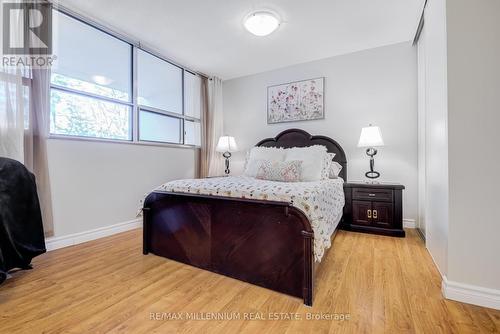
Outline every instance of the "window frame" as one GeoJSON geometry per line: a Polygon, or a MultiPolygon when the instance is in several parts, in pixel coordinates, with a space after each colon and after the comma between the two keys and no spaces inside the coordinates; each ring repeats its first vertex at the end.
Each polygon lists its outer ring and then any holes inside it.
{"type": "Polygon", "coordinates": [[[193,121],[201,124],[203,116],[200,111],[200,118],[196,118],[186,115],[185,96],[185,73],[189,72],[201,78],[207,77],[206,76],[173,62],[154,51],[132,40],[127,37],[113,31],[98,23],[80,15],[62,6],[58,5],[54,10],[69,17],[111,36],[131,46],[131,98],[128,102],[122,100],[101,96],[100,95],[54,84],[50,81],[49,101],[52,89],[72,94],[75,94],[94,99],[124,105],[131,108],[130,117],[129,121],[131,125],[129,129],[131,136],[131,140],[117,139],[110,139],[97,137],[56,134],[50,132],[51,117],[48,117],[47,124],[49,139],[61,139],[113,143],[131,144],[151,146],[159,146],[189,148],[199,148],[199,145],[191,145],[185,143],[185,121],[193,121]],[[180,69],[182,73],[181,90],[182,88],[182,113],[180,114],[161,109],[140,105],[138,102],[138,50],[145,52],[161,60],[180,69]],[[180,142],[178,143],[141,140],[139,130],[140,114],[141,110],[143,111],[155,113],[175,118],[180,120],[180,142]]]}

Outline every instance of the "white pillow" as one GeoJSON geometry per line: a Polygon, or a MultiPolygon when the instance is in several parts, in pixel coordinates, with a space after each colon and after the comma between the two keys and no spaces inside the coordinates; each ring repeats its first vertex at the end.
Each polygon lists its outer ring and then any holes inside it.
{"type": "Polygon", "coordinates": [[[340,173],[342,169],[342,165],[337,162],[333,161],[331,162],[330,169],[329,178],[335,179],[338,178],[340,173]]]}
{"type": "Polygon", "coordinates": [[[322,176],[322,170],[324,166],[325,162],[325,157],[327,153],[326,147],[321,145],[315,145],[313,146],[300,148],[294,147],[295,148],[286,149],[286,154],[285,161],[301,160],[303,161],[302,168],[302,172],[301,181],[316,181],[321,180],[322,176]]]}
{"type": "Polygon", "coordinates": [[[268,160],[272,162],[281,162],[285,160],[285,151],[283,148],[267,147],[253,147],[250,151],[248,155],[244,172],[244,176],[256,177],[260,164],[261,160],[268,160]]]}
{"type": "Polygon", "coordinates": [[[261,159],[257,159],[255,160],[248,160],[248,161],[245,168],[244,173],[245,176],[253,177],[255,178],[256,177],[260,167],[262,165],[263,161],[269,161],[267,160],[261,159]]]}
{"type": "Polygon", "coordinates": [[[285,149],[281,148],[269,147],[254,147],[250,150],[249,159],[250,160],[261,160],[280,161],[284,161],[285,159],[285,149]]]}

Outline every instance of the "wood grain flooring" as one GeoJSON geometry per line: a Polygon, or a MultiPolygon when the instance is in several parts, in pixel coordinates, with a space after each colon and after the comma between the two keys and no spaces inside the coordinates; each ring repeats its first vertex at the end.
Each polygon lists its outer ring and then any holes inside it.
{"type": "Polygon", "coordinates": [[[414,230],[407,230],[407,237],[403,239],[340,231],[317,276],[316,294],[313,307],[309,308],[303,305],[301,300],[152,255],[143,256],[141,252],[141,229],[47,253],[34,260],[34,270],[16,273],[0,287],[0,333],[241,333],[498,333],[500,329],[500,311],[444,300],[440,292],[441,279],[422,242],[414,230]],[[308,316],[322,319],[308,320],[308,316]]]}

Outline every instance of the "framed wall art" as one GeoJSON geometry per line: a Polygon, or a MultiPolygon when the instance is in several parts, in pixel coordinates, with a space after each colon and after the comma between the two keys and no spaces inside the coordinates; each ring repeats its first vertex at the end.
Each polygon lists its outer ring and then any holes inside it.
{"type": "Polygon", "coordinates": [[[268,87],[267,92],[267,123],[270,124],[288,122],[324,119],[324,77],[312,79],[287,83],[268,87]]]}

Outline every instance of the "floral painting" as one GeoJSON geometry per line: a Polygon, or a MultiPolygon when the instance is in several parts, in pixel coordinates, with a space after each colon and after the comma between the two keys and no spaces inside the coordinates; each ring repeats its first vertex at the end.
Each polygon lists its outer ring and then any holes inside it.
{"type": "Polygon", "coordinates": [[[268,124],[297,121],[320,119],[324,119],[324,78],[312,79],[268,87],[268,124]]]}

